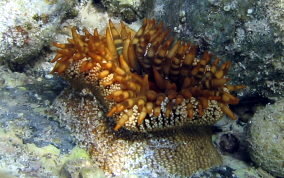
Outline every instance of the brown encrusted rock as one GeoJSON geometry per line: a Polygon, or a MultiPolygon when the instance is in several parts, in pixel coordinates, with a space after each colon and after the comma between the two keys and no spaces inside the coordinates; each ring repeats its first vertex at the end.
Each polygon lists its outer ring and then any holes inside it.
{"type": "Polygon", "coordinates": [[[210,128],[205,127],[199,128],[193,128],[174,130],[164,132],[144,133],[135,133],[125,129],[121,129],[117,132],[113,131],[114,122],[106,118],[95,97],[88,91],[84,89],[81,93],[76,93],[69,89],[67,89],[53,102],[59,116],[59,121],[70,129],[77,139],[78,142],[86,147],[91,153],[94,160],[108,175],[117,176],[135,175],[152,176],[156,175],[161,176],[189,176],[198,170],[212,167],[221,163],[221,159],[211,142],[211,135],[210,128]]]}

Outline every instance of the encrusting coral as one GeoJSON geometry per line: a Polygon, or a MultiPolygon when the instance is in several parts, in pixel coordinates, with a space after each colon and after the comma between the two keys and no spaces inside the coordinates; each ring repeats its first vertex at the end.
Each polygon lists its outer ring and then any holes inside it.
{"type": "Polygon", "coordinates": [[[93,35],[84,28],[84,35],[77,34],[75,27],[71,28],[73,39],[68,39],[68,43],[64,44],[54,43],[54,46],[60,48],[52,62],[57,62],[51,73],[56,73],[62,76],[71,82],[75,87],[82,88],[89,88],[108,110],[107,117],[113,117],[116,123],[114,130],[118,130],[122,127],[132,131],[144,132],[164,130],[172,128],[178,128],[188,126],[198,126],[211,125],[221,118],[224,113],[233,119],[237,119],[234,113],[229,109],[228,104],[237,104],[240,100],[229,93],[231,91],[238,90],[245,87],[241,85],[235,86],[226,84],[229,80],[225,76],[230,67],[231,62],[226,62],[219,65],[220,59],[207,52],[201,54],[197,46],[181,41],[175,41],[169,34],[169,30],[165,29],[162,23],[158,24],[153,20],[146,19],[141,27],[136,33],[121,22],[120,28],[118,28],[110,21],[105,35],[99,35],[95,28],[93,35]],[[211,63],[211,58],[215,59],[211,63]]]}
{"type": "Polygon", "coordinates": [[[87,147],[96,163],[110,176],[122,176],[130,174],[145,176],[189,176],[198,170],[215,166],[221,163],[221,158],[211,142],[211,134],[209,126],[213,124],[221,118],[224,113],[234,120],[236,117],[227,104],[237,104],[240,100],[229,93],[232,91],[241,89],[245,86],[227,85],[228,80],[225,76],[230,67],[230,61],[219,65],[220,59],[207,52],[202,53],[197,46],[181,41],[175,41],[169,34],[169,30],[165,29],[162,24],[158,24],[153,20],[147,19],[139,30],[135,32],[122,23],[118,28],[110,20],[105,35],[100,35],[95,28],[93,35],[84,29],[84,35],[78,34],[75,27],[71,28],[72,36],[66,44],[53,43],[56,47],[60,48],[52,62],[57,62],[52,72],[61,76],[70,82],[72,87],[77,90],[66,89],[55,101],[53,105],[59,115],[60,121],[69,127],[79,142],[87,147]],[[106,109],[106,116],[103,114],[106,109]]]}

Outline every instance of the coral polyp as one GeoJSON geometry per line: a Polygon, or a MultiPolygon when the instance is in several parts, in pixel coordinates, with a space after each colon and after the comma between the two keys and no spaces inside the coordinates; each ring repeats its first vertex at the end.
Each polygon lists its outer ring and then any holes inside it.
{"type": "Polygon", "coordinates": [[[105,35],[100,35],[96,29],[92,34],[84,28],[84,35],[77,33],[75,26],[71,29],[72,33],[72,38],[68,39],[68,43],[64,44],[54,43],[58,49],[56,57],[51,62],[57,62],[52,72],[62,76],[68,80],[76,87],[83,88],[81,87],[89,88],[107,109],[107,117],[113,117],[116,123],[114,130],[118,130],[123,127],[129,130],[142,132],[162,130],[190,126],[211,125],[221,118],[224,112],[231,119],[236,119],[235,114],[229,109],[228,104],[237,104],[240,100],[229,92],[241,89],[245,87],[241,85],[234,86],[226,84],[229,80],[226,75],[231,65],[230,61],[220,64],[219,58],[206,51],[202,53],[197,46],[190,43],[176,40],[171,36],[169,30],[166,29],[162,23],[157,24],[155,20],[146,19],[140,29],[136,33],[131,29],[121,22],[120,27],[116,27],[110,20],[105,35]]]}

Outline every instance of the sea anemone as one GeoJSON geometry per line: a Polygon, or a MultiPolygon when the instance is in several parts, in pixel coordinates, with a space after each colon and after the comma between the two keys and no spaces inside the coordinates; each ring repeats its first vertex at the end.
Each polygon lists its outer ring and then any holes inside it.
{"type": "Polygon", "coordinates": [[[232,104],[237,104],[240,100],[229,92],[244,88],[244,85],[227,85],[229,79],[225,77],[231,65],[230,61],[220,64],[219,58],[206,51],[202,53],[198,46],[186,42],[175,40],[170,35],[170,31],[165,28],[162,23],[157,24],[155,20],[146,19],[141,27],[136,33],[131,29],[121,22],[120,27],[116,27],[110,20],[105,35],[100,35],[96,28],[92,35],[88,30],[84,29],[84,35],[78,34],[75,27],[71,28],[72,34],[72,38],[65,44],[53,43],[58,49],[57,54],[51,62],[57,62],[52,72],[62,76],[71,82],[74,86],[82,88],[89,88],[107,109],[107,116],[113,118],[116,124],[114,128],[116,131],[123,127],[129,130],[142,132],[162,130],[190,126],[211,125],[221,118],[224,113],[233,120],[237,118],[227,105],[232,104]]]}

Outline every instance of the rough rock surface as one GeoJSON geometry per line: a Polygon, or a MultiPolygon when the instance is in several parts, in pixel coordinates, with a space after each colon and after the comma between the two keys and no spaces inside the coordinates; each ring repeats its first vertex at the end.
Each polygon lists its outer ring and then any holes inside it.
{"type": "Polygon", "coordinates": [[[130,23],[135,21],[139,19],[142,19],[145,15],[145,0],[101,0],[100,3],[105,7],[108,12],[114,16],[120,16],[125,22],[130,23]]]}
{"type": "MultiPolygon", "coordinates": [[[[16,64],[22,64],[27,62],[31,60],[31,58],[36,56],[41,51],[44,46],[49,46],[50,41],[52,40],[55,32],[62,19],[71,8],[75,1],[63,0],[56,0],[52,1],[40,0],[19,0],[11,1],[5,0],[0,2],[0,9],[1,13],[0,20],[0,62],[6,62],[16,64]]],[[[20,65],[18,68],[14,66],[19,71],[20,65]]]]}
{"type": "Polygon", "coordinates": [[[42,68],[38,67],[31,71],[25,73],[11,72],[6,66],[0,66],[0,155],[0,177],[58,177],[66,162],[75,162],[79,159],[80,166],[76,165],[69,165],[68,169],[80,169],[77,174],[92,175],[96,174],[97,169],[85,170],[97,166],[91,165],[81,164],[81,162],[90,162],[89,157],[85,150],[75,147],[73,139],[68,130],[60,126],[58,122],[54,121],[48,113],[48,109],[54,98],[62,88],[62,82],[55,80],[46,73],[44,73],[44,64],[42,68]]]}
{"type": "Polygon", "coordinates": [[[283,152],[284,144],[284,101],[283,99],[271,105],[267,105],[264,109],[259,109],[252,119],[249,131],[249,136],[248,141],[250,144],[250,150],[249,150],[252,160],[259,166],[265,170],[276,176],[283,177],[284,175],[283,169],[284,161],[284,150],[283,152]]]}

